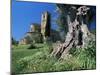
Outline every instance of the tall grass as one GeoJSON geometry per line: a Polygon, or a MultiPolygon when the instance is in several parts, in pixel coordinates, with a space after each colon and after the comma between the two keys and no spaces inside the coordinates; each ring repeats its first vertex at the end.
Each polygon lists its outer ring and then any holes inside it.
{"type": "Polygon", "coordinates": [[[89,45],[85,48],[83,49],[79,48],[81,49],[72,49],[71,53],[73,56],[71,57],[74,57],[79,64],[80,65],[80,69],[95,69],[96,67],[96,42],[94,41],[90,41],[89,45]]]}
{"type": "Polygon", "coordinates": [[[81,49],[74,49],[70,50],[70,54],[71,56],[70,58],[66,58],[66,60],[59,60],[56,58],[50,56],[50,54],[51,50],[49,50],[53,48],[49,47],[52,45],[48,44],[36,44],[37,48],[38,49],[27,50],[29,49],[22,49],[22,46],[20,50],[20,48],[15,48],[17,49],[13,50],[13,62],[12,64],[14,68],[14,71],[12,72],[19,73],[26,73],[41,72],[47,72],[62,71],[80,70],[87,69],[95,69],[96,67],[96,51],[95,42],[90,42],[89,46],[83,49],[79,48],[81,49]]]}

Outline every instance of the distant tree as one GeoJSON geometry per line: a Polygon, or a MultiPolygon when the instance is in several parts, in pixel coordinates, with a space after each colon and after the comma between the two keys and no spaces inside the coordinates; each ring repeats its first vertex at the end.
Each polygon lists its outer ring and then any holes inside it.
{"type": "MultiPolygon", "coordinates": [[[[59,11],[56,12],[58,12],[58,16],[56,22],[56,23],[58,26],[58,31],[60,32],[62,39],[61,37],[62,41],[64,41],[66,34],[68,31],[68,27],[67,18],[63,12],[59,11]]],[[[57,5],[57,7],[58,7],[58,6],[57,5]]]]}
{"type": "Polygon", "coordinates": [[[11,38],[12,45],[18,45],[18,41],[16,41],[12,36],[12,40],[11,38]]]}
{"type": "MultiPolygon", "coordinates": [[[[59,30],[62,32],[67,33],[68,31],[68,24],[67,19],[68,21],[67,14],[71,14],[69,13],[68,12],[69,10],[63,7],[71,8],[69,7],[71,6],[66,6],[65,4],[61,5],[62,4],[56,4],[57,7],[57,11],[59,14],[56,22],[59,27],[59,30]]],[[[96,14],[95,10],[96,12],[96,7],[88,6],[90,9],[91,10],[87,11],[88,15],[87,14],[87,19],[86,17],[84,21],[87,21],[83,23],[86,23],[89,29],[90,29],[92,21],[94,20],[96,14]]],[[[74,7],[79,8],[81,6],[76,6],[74,7]]],[[[73,10],[72,12],[74,12],[73,10]]],[[[73,4],[73,6],[74,6],[74,5],[73,4]]],[[[71,15],[71,16],[72,16],[73,15],[71,15]]]]}
{"type": "Polygon", "coordinates": [[[67,21],[66,18],[67,20],[66,16],[62,15],[64,14],[59,14],[59,16],[56,21],[56,22],[59,27],[59,31],[66,33],[67,33],[68,29],[67,25],[67,21]]]}

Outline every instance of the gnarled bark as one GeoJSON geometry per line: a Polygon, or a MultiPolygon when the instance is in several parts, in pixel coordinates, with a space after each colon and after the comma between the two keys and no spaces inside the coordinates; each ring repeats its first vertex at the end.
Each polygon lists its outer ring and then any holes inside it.
{"type": "Polygon", "coordinates": [[[56,57],[59,58],[63,58],[68,54],[70,49],[74,47],[77,48],[82,47],[80,48],[85,48],[83,47],[87,46],[88,43],[91,39],[92,41],[91,36],[94,37],[89,31],[87,25],[87,21],[88,13],[87,13],[89,10],[89,8],[85,6],[82,6],[78,7],[80,6],[77,7],[73,6],[69,5],[71,6],[67,5],[63,5],[65,6],[58,5],[58,7],[61,13],[63,12],[67,18],[68,28],[69,29],[67,33],[66,38],[64,43],[57,43],[57,44],[54,48],[52,53],[51,54],[51,55],[56,57]],[[66,11],[63,10],[67,9],[66,10],[66,11]]]}

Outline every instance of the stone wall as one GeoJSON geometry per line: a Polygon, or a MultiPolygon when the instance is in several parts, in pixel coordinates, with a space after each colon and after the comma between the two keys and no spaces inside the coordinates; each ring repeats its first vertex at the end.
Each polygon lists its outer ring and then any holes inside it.
{"type": "Polygon", "coordinates": [[[40,32],[41,30],[40,25],[35,23],[32,23],[30,27],[30,32],[40,32]]]}
{"type": "Polygon", "coordinates": [[[42,43],[43,42],[42,39],[42,34],[39,32],[27,32],[23,39],[22,38],[19,42],[19,44],[30,44],[34,42],[35,43],[42,43]]]}
{"type": "Polygon", "coordinates": [[[19,45],[25,45],[31,43],[25,38],[24,38],[19,41],[19,45]]]}

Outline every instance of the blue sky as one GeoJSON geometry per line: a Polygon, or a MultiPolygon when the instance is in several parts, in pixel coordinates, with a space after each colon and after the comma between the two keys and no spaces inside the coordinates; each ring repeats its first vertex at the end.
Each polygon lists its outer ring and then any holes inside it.
{"type": "MultiPolygon", "coordinates": [[[[25,34],[25,33],[29,31],[30,24],[33,23],[39,23],[40,25],[41,21],[41,14],[45,11],[49,11],[51,14],[52,20],[56,17],[57,13],[56,11],[55,13],[56,5],[54,4],[47,3],[43,3],[29,2],[21,2],[13,0],[12,1],[12,17],[11,15],[12,21],[12,35],[16,40],[20,40],[25,34]]],[[[58,27],[57,26],[56,24],[52,24],[52,26],[50,26],[54,29],[58,27]]]]}
{"type": "MultiPolygon", "coordinates": [[[[45,11],[49,11],[51,14],[51,20],[54,20],[57,16],[57,14],[59,13],[55,12],[56,8],[56,5],[51,3],[52,4],[48,3],[44,3],[30,2],[25,2],[21,1],[20,3],[20,1],[12,0],[12,6],[11,17],[11,21],[12,33],[12,37],[13,35],[14,39],[19,40],[24,37],[25,33],[29,31],[30,24],[33,23],[39,23],[40,25],[41,21],[41,14],[45,11]]],[[[53,22],[51,22],[51,27],[52,29],[56,29],[59,27],[53,22]]],[[[94,21],[90,24],[92,25],[91,28],[95,28],[96,26],[96,21],[94,16],[94,21]]]]}

